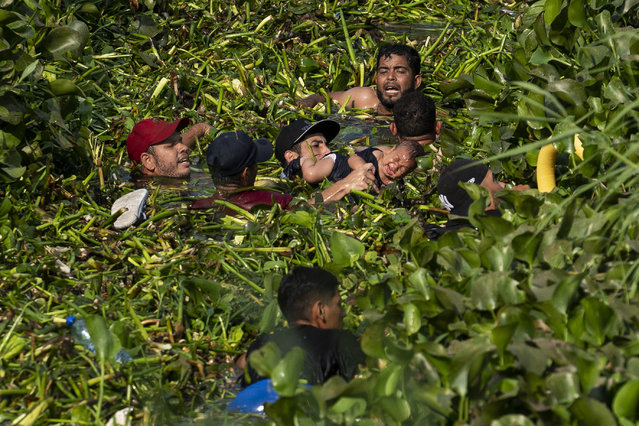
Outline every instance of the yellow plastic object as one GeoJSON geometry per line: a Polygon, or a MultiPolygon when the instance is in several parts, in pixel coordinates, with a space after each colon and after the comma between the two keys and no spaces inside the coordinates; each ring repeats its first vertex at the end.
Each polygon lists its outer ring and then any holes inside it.
{"type": "Polygon", "coordinates": [[[555,170],[554,168],[556,159],[558,152],[551,143],[542,147],[539,153],[537,164],[537,184],[539,192],[550,192],[556,186],[555,177],[555,170]]]}
{"type": "Polygon", "coordinates": [[[584,149],[581,141],[579,138],[578,134],[574,134],[574,152],[583,162],[583,153],[584,149]]]}
{"type": "MultiPolygon", "coordinates": [[[[549,192],[556,187],[555,172],[555,163],[558,152],[551,143],[542,147],[539,153],[537,165],[537,184],[539,192],[549,192]]],[[[576,133],[574,136],[574,152],[583,162],[583,144],[576,133]]]]}

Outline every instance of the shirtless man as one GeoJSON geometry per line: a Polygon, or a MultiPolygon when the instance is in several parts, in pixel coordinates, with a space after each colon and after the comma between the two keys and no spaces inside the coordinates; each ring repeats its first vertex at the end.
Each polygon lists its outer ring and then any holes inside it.
{"type": "MultiPolygon", "coordinates": [[[[379,115],[392,115],[394,103],[405,94],[414,91],[421,85],[420,60],[418,52],[412,47],[402,44],[389,44],[381,47],[377,57],[376,80],[376,89],[369,87],[357,87],[339,92],[332,92],[328,94],[332,100],[349,108],[372,109],[379,115]]],[[[310,108],[314,107],[318,103],[326,100],[321,94],[314,94],[306,98],[296,101],[297,105],[310,108]]]]}

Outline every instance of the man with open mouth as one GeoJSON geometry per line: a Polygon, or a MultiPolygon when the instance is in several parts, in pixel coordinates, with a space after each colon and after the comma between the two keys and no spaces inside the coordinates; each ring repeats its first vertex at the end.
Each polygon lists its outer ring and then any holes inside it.
{"type": "MultiPolygon", "coordinates": [[[[418,52],[412,47],[402,44],[388,44],[381,47],[377,56],[376,79],[376,89],[369,87],[357,87],[344,91],[327,93],[329,97],[334,101],[349,108],[372,109],[379,115],[392,115],[394,103],[405,94],[414,91],[421,85],[420,64],[420,58],[418,52]]],[[[306,98],[296,101],[297,105],[311,108],[326,99],[320,94],[314,94],[306,98]]]]}
{"type": "Polygon", "coordinates": [[[135,164],[139,165],[139,170],[142,175],[147,176],[177,178],[188,178],[190,174],[189,152],[196,139],[201,137],[208,133],[210,126],[205,123],[199,123],[193,126],[183,133],[179,133],[191,123],[187,117],[171,122],[155,119],[145,119],[136,124],[127,139],[127,149],[129,157],[135,164]]]}

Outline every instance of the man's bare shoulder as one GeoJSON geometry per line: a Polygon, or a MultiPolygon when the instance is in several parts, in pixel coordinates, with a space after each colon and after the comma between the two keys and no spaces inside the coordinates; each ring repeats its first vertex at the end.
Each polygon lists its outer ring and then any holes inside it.
{"type": "Polygon", "coordinates": [[[342,92],[334,92],[330,94],[332,99],[341,104],[346,104],[346,107],[363,109],[376,108],[379,102],[375,90],[370,87],[355,87],[342,92]]]}

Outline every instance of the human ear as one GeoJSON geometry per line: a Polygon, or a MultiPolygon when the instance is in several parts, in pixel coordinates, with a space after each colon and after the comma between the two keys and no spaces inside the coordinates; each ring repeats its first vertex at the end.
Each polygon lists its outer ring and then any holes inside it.
{"type": "Polygon", "coordinates": [[[145,152],[140,155],[140,163],[144,169],[146,169],[150,171],[154,171],[156,167],[155,157],[147,152],[145,152]]]}
{"type": "Polygon", "coordinates": [[[299,154],[291,150],[287,150],[284,154],[284,157],[286,161],[286,163],[288,163],[299,157],[299,154]]]}
{"type": "Polygon", "coordinates": [[[392,121],[389,128],[393,136],[397,136],[397,131],[396,124],[393,122],[392,121]]]}
{"type": "Polygon", "coordinates": [[[415,89],[419,88],[422,82],[422,78],[421,75],[416,75],[414,81],[414,87],[415,89]]]}
{"type": "Polygon", "coordinates": [[[311,310],[311,318],[309,318],[310,323],[314,326],[318,328],[322,328],[322,325],[326,323],[325,311],[325,307],[324,303],[318,300],[312,305],[311,310]]]}

